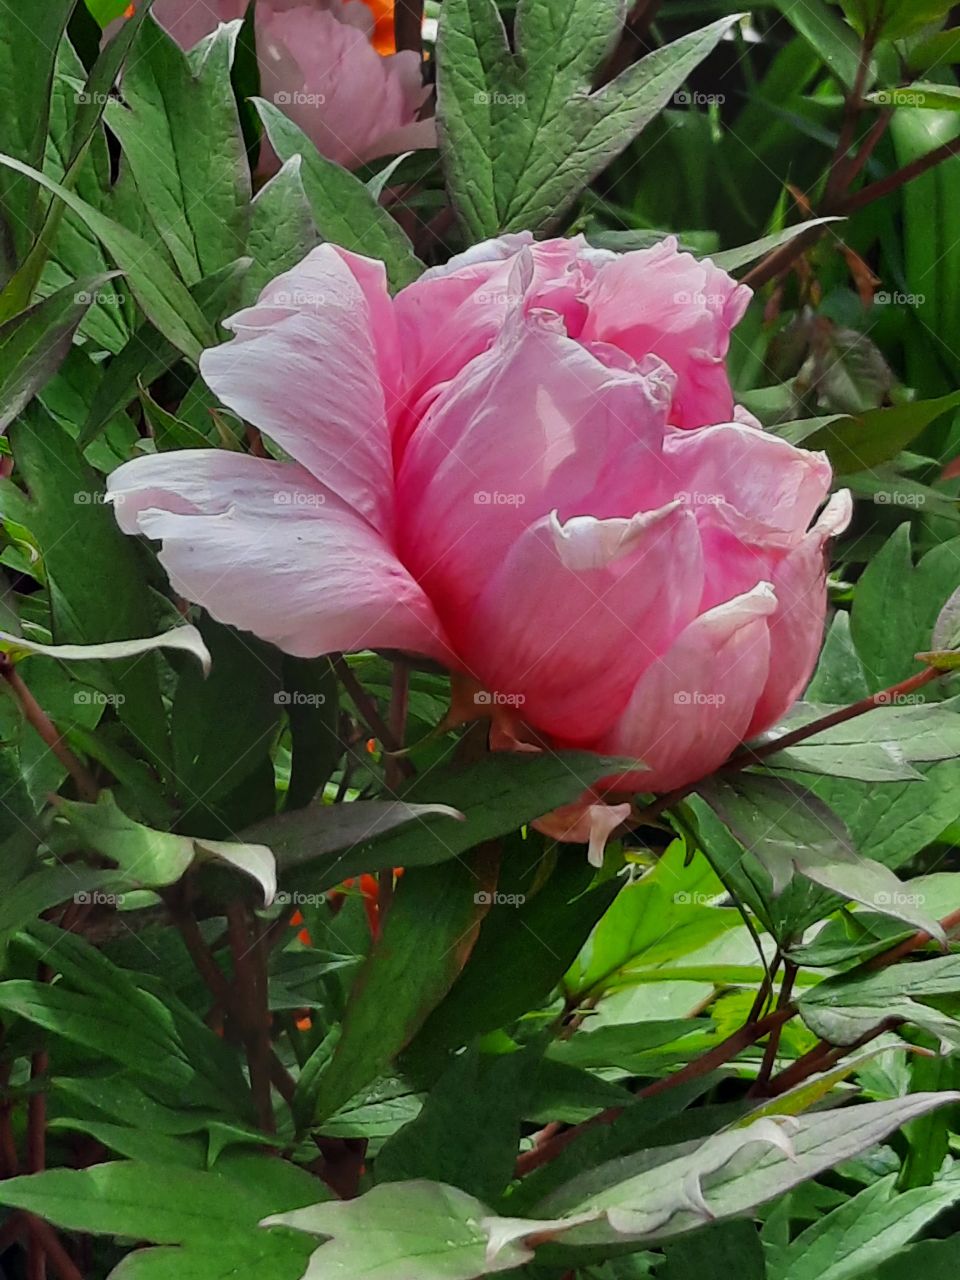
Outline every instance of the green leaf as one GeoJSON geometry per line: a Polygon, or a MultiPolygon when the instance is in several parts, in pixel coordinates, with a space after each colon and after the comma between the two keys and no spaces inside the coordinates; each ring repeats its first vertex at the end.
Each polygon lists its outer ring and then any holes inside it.
{"type": "Polygon", "coordinates": [[[754,1223],[734,1220],[704,1227],[667,1245],[665,1251],[665,1264],[657,1269],[657,1280],[726,1280],[732,1273],[740,1280],[767,1280],[769,1273],[765,1268],[764,1249],[754,1223]]]}
{"type": "Polygon", "coordinates": [[[309,875],[313,891],[358,873],[393,866],[424,866],[449,860],[480,844],[511,832],[551,810],[574,800],[594,782],[607,775],[625,770],[629,765],[623,758],[602,757],[584,751],[517,755],[493,754],[472,765],[431,771],[404,792],[403,806],[434,805],[433,816],[418,807],[422,819],[407,828],[392,820],[403,816],[404,808],[372,808],[373,802],[340,806],[334,814],[329,806],[315,804],[256,825],[244,834],[249,838],[267,843],[276,851],[286,885],[309,875]],[[387,817],[391,831],[380,826],[379,817],[387,817]],[[463,822],[450,822],[450,815],[466,817],[463,822]]]}
{"type": "Polygon", "coordinates": [[[454,1187],[424,1180],[379,1185],[358,1199],[276,1214],[266,1220],[268,1225],[285,1225],[315,1235],[326,1235],[333,1238],[314,1254],[303,1280],[319,1280],[326,1275],[336,1275],[339,1280],[465,1280],[511,1270],[532,1256],[524,1247],[508,1243],[493,1260],[487,1257],[487,1235],[481,1222],[489,1211],[481,1201],[454,1187]]]}
{"type": "Polygon", "coordinates": [[[495,878],[495,864],[490,851],[479,851],[468,861],[458,859],[437,867],[409,870],[400,880],[380,934],[353,987],[344,1018],[342,1036],[319,1083],[316,1118],[318,1122],[333,1114],[365,1085],[375,1078],[412,1039],[432,1010],[447,993],[471,952],[483,916],[488,907],[495,878]]]}
{"type": "MultiPolygon", "coordinates": [[[[888,408],[872,409],[857,415],[835,415],[822,418],[784,424],[775,428],[775,432],[795,444],[803,443],[805,448],[826,451],[836,472],[841,475],[852,474],[877,466],[894,458],[928,426],[944,414],[960,406],[960,392],[932,400],[919,400],[888,408]]],[[[874,498],[878,505],[884,505],[879,496],[874,498]]]]}
{"type": "Polygon", "coordinates": [[[318,242],[318,233],[302,176],[303,158],[298,154],[291,156],[257,194],[251,207],[251,222],[246,251],[255,262],[244,283],[244,305],[253,303],[266,284],[301,261],[318,242]]]}
{"type": "Polygon", "coordinates": [[[76,0],[47,0],[24,17],[20,6],[7,4],[0,8],[0,98],[4,105],[4,146],[18,165],[26,166],[20,173],[0,172],[0,280],[5,281],[28,252],[42,213],[39,191],[22,175],[42,166],[46,142],[50,103],[57,50],[76,0]]]}
{"type": "MultiPolygon", "coordinates": [[[[837,1044],[851,1043],[865,1030],[878,1025],[889,1017],[913,1022],[939,1037],[947,1048],[960,1049],[960,1023],[923,1002],[928,997],[955,996],[960,990],[960,956],[946,956],[904,966],[896,966],[859,978],[834,977],[818,984],[803,996],[800,1002],[801,1014],[814,1031],[837,1044]]],[[[905,885],[905,896],[913,897],[923,905],[923,893],[909,894],[905,885]]]]}
{"type": "Polygon", "coordinates": [[[241,23],[223,24],[188,56],[152,17],[139,30],[123,79],[123,102],[110,101],[105,120],[118,138],[146,208],[182,279],[189,285],[228,266],[244,253],[250,215],[250,173],[229,76],[241,23]]]}
{"type": "Polygon", "coordinates": [[[110,793],[104,791],[95,805],[61,799],[56,812],[86,848],[116,864],[128,882],[147,888],[160,888],[176,883],[195,861],[218,861],[231,866],[254,879],[263,891],[265,905],[269,905],[275,896],[276,884],[275,860],[266,846],[247,843],[217,841],[157,831],[132,820],[117,806],[110,793]]]}
{"type": "Polygon", "coordinates": [[[287,810],[308,806],[329,780],[344,749],[339,736],[339,687],[335,671],[329,658],[303,659],[285,657],[283,666],[284,702],[290,728],[292,747],[291,771],[285,804],[287,810]]]}
{"type": "Polygon", "coordinates": [[[228,829],[222,832],[216,821],[226,800],[268,757],[277,735],[281,711],[280,655],[271,646],[204,617],[199,625],[212,657],[212,672],[207,676],[195,668],[181,675],[173,701],[171,721],[177,789],[192,816],[196,828],[205,832],[209,816],[215,815],[211,834],[231,834],[232,822],[243,814],[223,813],[228,829]],[[243,698],[235,696],[238,689],[243,689],[243,698]]]}
{"type": "Polygon", "coordinates": [[[897,1194],[895,1174],[881,1179],[801,1232],[785,1247],[767,1250],[767,1280],[852,1280],[867,1273],[873,1276],[875,1267],[896,1253],[944,1210],[960,1199],[960,1177],[948,1175],[938,1183],[897,1194]]]}
{"type": "Polygon", "coordinates": [[[698,254],[695,256],[708,258],[725,271],[732,272],[753,262],[817,227],[845,220],[838,217],[823,217],[809,220],[763,237],[748,244],[732,249],[706,254],[698,254]]]}
{"type": "Polygon", "coordinates": [[[850,22],[861,36],[870,33],[876,38],[898,40],[947,15],[953,6],[951,0],[840,0],[841,5],[850,22]]]}
{"type": "Polygon", "coordinates": [[[875,1273],[874,1280],[914,1280],[918,1275],[927,1280],[952,1280],[955,1274],[957,1242],[956,1235],[948,1238],[927,1240],[901,1251],[879,1267],[875,1273]]]}
{"type": "Polygon", "coordinates": [[[506,231],[554,226],[579,193],[645,128],[738,19],[730,16],[653,52],[596,92],[590,92],[596,70],[621,28],[620,0],[520,0],[515,15],[516,52],[512,51],[494,0],[445,0],[438,43],[438,126],[449,191],[474,241],[506,231]]]}
{"type": "Polygon", "coordinates": [[[916,908],[902,882],[886,866],[856,854],[841,820],[814,795],[781,779],[747,776],[739,776],[730,781],[715,778],[700,788],[700,793],[733,832],[740,842],[756,855],[772,876],[775,895],[785,889],[794,871],[822,887],[926,931],[943,940],[942,928],[916,908]]]}
{"type": "Polygon", "coordinates": [[[101,242],[127,280],[130,288],[147,317],[175,347],[196,364],[203,347],[216,345],[216,338],[189,292],[157,251],[138,235],[82,200],[70,190],[31,167],[8,155],[0,155],[0,165],[28,177],[58,197],[81,218],[87,227],[101,242]]]}
{"type": "Polygon", "coordinates": [[[253,99],[272,147],[285,164],[295,156],[301,156],[301,181],[317,228],[323,240],[384,262],[391,287],[396,290],[416,279],[423,269],[406,235],[389,213],[379,205],[360,180],[351,173],[320,155],[313,143],[299,127],[273,104],[262,99],[253,99]]]}
{"type": "Polygon", "coordinates": [[[431,1064],[436,1056],[459,1048],[477,1036],[510,1024],[549,998],[580,950],[590,932],[623,885],[616,877],[592,886],[594,875],[585,858],[578,858],[572,849],[564,846],[548,879],[542,884],[542,865],[521,841],[507,844],[497,895],[484,920],[476,946],[449,995],[428,1020],[407,1058],[431,1064]]]}
{"type": "MultiPolygon", "coordinates": [[[[29,504],[7,491],[0,495],[0,511],[26,525],[39,547],[50,594],[53,638],[56,643],[91,644],[153,635],[157,629],[156,602],[147,583],[142,548],[121,533],[112,510],[104,503],[103,480],[85,464],[73,441],[34,404],[9,431],[18,470],[31,495],[29,504]]],[[[165,761],[167,748],[166,722],[160,693],[157,657],[147,654],[96,665],[85,663],[84,678],[113,697],[118,716],[153,760],[165,761]]]]}
{"type": "Polygon", "coordinates": [[[70,350],[74,335],[101,286],[111,279],[111,275],[101,275],[69,286],[53,294],[0,326],[0,431],[5,430],[39,389],[51,378],[70,350]]]}
{"type": "Polygon", "coordinates": [[[212,1239],[227,1250],[249,1244],[260,1219],[285,1200],[291,1209],[310,1202],[323,1186],[300,1170],[286,1168],[303,1176],[283,1187],[272,1175],[271,1165],[284,1163],[264,1156],[254,1158],[261,1177],[238,1177],[219,1170],[197,1171],[174,1165],[130,1161],[101,1163],[84,1170],[52,1169],[44,1173],[8,1179],[0,1187],[0,1203],[32,1212],[63,1229],[149,1241],[159,1244],[189,1244],[209,1248],[212,1239]]]}
{"type": "MultiPolygon", "coordinates": [[[[138,384],[149,385],[180,360],[180,352],[148,322],[143,322],[110,362],[93,395],[79,435],[81,446],[87,447],[115,414],[123,410],[138,393],[138,384]]],[[[211,325],[217,324],[227,312],[237,309],[241,294],[252,265],[251,258],[239,258],[227,268],[193,286],[190,293],[211,325]]]]}
{"type": "Polygon", "coordinates": [[[0,631],[0,651],[9,654],[14,660],[31,655],[41,655],[59,659],[66,662],[127,659],[162,649],[188,652],[197,658],[204,675],[210,671],[210,655],[197,628],[187,623],[159,635],[137,639],[112,641],[86,645],[68,644],[49,645],[31,641],[21,636],[0,631]]]}
{"type": "Polygon", "coordinates": [[[856,82],[860,58],[859,53],[860,42],[832,8],[822,0],[777,0],[777,6],[791,24],[812,47],[843,86],[851,90],[856,82]]]}
{"type": "Polygon", "coordinates": [[[513,1178],[527,1096],[537,1064],[533,1053],[520,1051],[492,1056],[472,1050],[457,1058],[431,1091],[419,1116],[386,1143],[376,1159],[377,1182],[394,1182],[422,1178],[450,1184],[480,1198],[494,1203],[513,1178]]]}
{"type": "Polygon", "coordinates": [[[332,805],[318,803],[265,820],[247,829],[245,838],[270,844],[277,856],[286,883],[299,880],[296,873],[301,867],[311,874],[302,883],[309,883],[319,892],[353,875],[400,865],[428,865],[439,859],[427,857],[422,864],[412,855],[404,864],[393,859],[393,846],[386,838],[393,829],[414,824],[420,840],[434,829],[427,820],[441,817],[445,819],[444,828],[452,827],[450,819],[463,821],[463,815],[449,806],[438,804],[417,805],[401,801],[356,801],[332,805]]]}

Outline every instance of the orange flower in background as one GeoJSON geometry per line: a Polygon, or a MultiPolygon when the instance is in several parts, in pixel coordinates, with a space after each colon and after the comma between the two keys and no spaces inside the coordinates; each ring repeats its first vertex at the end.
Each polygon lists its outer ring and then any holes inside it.
{"type": "Polygon", "coordinates": [[[373,16],[375,25],[371,40],[374,48],[382,55],[389,55],[396,52],[394,25],[394,0],[360,0],[373,16]]]}

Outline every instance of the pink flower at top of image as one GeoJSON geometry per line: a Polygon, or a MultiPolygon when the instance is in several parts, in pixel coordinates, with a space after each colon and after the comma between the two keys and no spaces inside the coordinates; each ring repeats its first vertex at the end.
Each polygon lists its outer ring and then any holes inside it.
{"type": "MultiPolygon", "coordinates": [[[[422,82],[420,57],[413,51],[394,52],[391,32],[393,4],[388,0],[258,0],[255,18],[256,44],[262,96],[276,105],[303,129],[324,156],[350,168],[383,156],[436,145],[435,121],[420,118],[431,91],[422,82]]],[[[248,0],[155,0],[152,15],[185,48],[191,48],[221,23],[244,17],[248,0]]]]}
{"type": "MultiPolygon", "coordinates": [[[[830,495],[828,460],[760,430],[735,406],[724,363],[732,331],[750,294],[715,266],[679,252],[674,241],[620,256],[592,249],[580,238],[539,243],[519,234],[479,245],[390,297],[382,264],[325,244],[267,287],[256,304],[232,318],[233,340],[203,355],[201,373],[222,402],[277,443],[289,462],[203,449],[144,457],[121,466],[108,481],[122,528],[157,540],[175,592],[298,656],[373,648],[402,650],[437,660],[454,672],[458,706],[493,719],[493,745],[582,749],[640,759],[650,768],[599,786],[605,797],[671,789],[713,771],[741,741],[774,725],[801,694],[819,651],[825,615],[825,544],[849,519],[849,494],[830,495]]],[[[582,807],[555,820],[554,834],[597,839],[625,810],[582,807]]]]}

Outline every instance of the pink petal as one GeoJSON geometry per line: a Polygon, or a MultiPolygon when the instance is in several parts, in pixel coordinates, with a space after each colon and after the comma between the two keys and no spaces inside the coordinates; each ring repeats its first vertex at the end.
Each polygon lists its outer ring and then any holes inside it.
{"type": "Polygon", "coordinates": [[[606,844],[613,831],[630,817],[632,807],[629,803],[614,805],[585,801],[555,809],[532,824],[538,830],[558,841],[568,843],[588,844],[588,861],[595,867],[602,867],[606,844]]]}
{"type": "MultiPolygon", "coordinates": [[[[351,168],[382,155],[389,154],[401,131],[413,125],[431,90],[422,84],[420,58],[410,50],[382,58],[370,43],[368,31],[348,20],[347,10],[361,6],[328,5],[322,8],[305,5],[279,10],[270,2],[257,7],[257,48],[263,96],[274,102],[304,130],[324,156],[351,168]]],[[[431,129],[404,134],[407,143],[433,145],[434,135],[431,129]]]]}
{"type": "Polygon", "coordinates": [[[202,38],[215,30],[219,23],[231,21],[243,17],[246,9],[246,0],[156,0],[150,12],[160,25],[185,49],[192,49],[202,38]]]}
{"type": "Polygon", "coordinates": [[[752,294],[708,261],[699,261],[689,254],[678,252],[675,238],[669,238],[653,248],[616,257],[603,267],[588,297],[589,317],[583,332],[584,340],[600,340],[618,346],[638,360],[651,353],[665,360],[678,376],[678,386],[670,422],[684,428],[731,420],[734,404],[725,365],[731,331],[743,315],[752,294]]]}
{"type": "Polygon", "coordinates": [[[777,723],[802,693],[812,674],[822,644],[826,603],[826,561],[824,551],[827,541],[847,528],[852,514],[852,500],[848,490],[834,494],[816,524],[799,545],[783,558],[773,571],[772,579],[779,606],[770,620],[772,658],[769,675],[751,720],[747,736],[754,736],[777,723]]]}
{"type": "Polygon", "coordinates": [[[562,521],[588,512],[599,517],[624,516],[662,505],[668,481],[660,461],[660,445],[669,390],[656,373],[640,374],[608,369],[541,315],[516,316],[494,348],[477,358],[445,388],[407,446],[398,475],[398,509],[404,513],[400,554],[447,617],[455,617],[470,606],[511,546],[529,526],[556,508],[562,521]]]}
{"type": "Polygon", "coordinates": [[[648,765],[651,772],[604,780],[596,789],[667,791],[709,774],[727,758],[745,736],[769,671],[771,645],[768,621],[777,604],[771,585],[762,583],[752,590],[699,616],[683,632],[672,648],[642,674],[617,725],[596,747],[600,752],[638,757],[648,765]]]}
{"type": "Polygon", "coordinates": [[[271,282],[254,305],[233,316],[225,325],[236,333],[234,340],[204,353],[199,364],[203,377],[224,404],[269,435],[285,452],[383,532],[392,526],[392,470],[383,378],[397,378],[396,336],[383,268],[327,244],[310,252],[299,265],[271,282]]]}
{"type": "Polygon", "coordinates": [[[512,313],[519,309],[548,311],[563,321],[561,327],[570,337],[578,337],[586,316],[584,298],[589,281],[595,277],[594,252],[587,249],[581,237],[534,243],[529,233],[519,233],[483,243],[452,259],[445,266],[429,270],[396,297],[396,309],[402,333],[407,370],[406,406],[407,416],[400,429],[402,446],[440,388],[470,361],[490,349],[512,313]]]}
{"type": "Polygon", "coordinates": [[[781,438],[738,423],[729,423],[691,431],[670,431],[665,439],[664,454],[675,481],[675,493],[693,506],[706,508],[724,501],[742,515],[756,521],[759,527],[802,535],[829,492],[833,472],[825,454],[797,448],[781,438]]]}
{"type": "Polygon", "coordinates": [[[207,609],[219,621],[248,630],[296,656],[309,657],[336,651],[383,647],[423,654],[450,664],[453,660],[428,599],[368,523],[302,467],[218,450],[194,450],[138,458],[113,471],[107,483],[121,528],[163,542],[160,558],[175,592],[207,609]]]}
{"type": "Polygon", "coordinates": [[[555,514],[536,522],[520,537],[461,622],[454,639],[466,665],[486,689],[516,707],[521,718],[568,745],[589,743],[615,722],[640,675],[697,614],[703,571],[695,517],[678,503],[628,519],[599,520],[581,515],[561,524],[555,514]]]}

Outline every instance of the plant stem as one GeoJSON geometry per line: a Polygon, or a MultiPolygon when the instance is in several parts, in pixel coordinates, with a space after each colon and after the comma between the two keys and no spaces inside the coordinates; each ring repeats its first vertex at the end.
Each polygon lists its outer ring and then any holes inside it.
{"type": "Polygon", "coordinates": [[[960,137],[948,141],[909,164],[884,178],[872,183],[837,203],[836,212],[845,215],[852,214],[867,205],[895,191],[951,157],[960,155],[960,137]]]}
{"type": "Polygon", "coordinates": [[[0,676],[6,681],[15,697],[26,719],[74,780],[80,798],[88,802],[95,802],[99,793],[99,787],[96,781],[67,745],[46,713],[38,703],[9,658],[4,657],[0,659],[0,676]]]}
{"type": "MultiPolygon", "coordinates": [[[[338,676],[373,737],[378,739],[387,752],[397,752],[401,748],[390,728],[379,712],[375,702],[364,689],[342,656],[338,654],[332,661],[338,676]]],[[[398,769],[405,777],[412,776],[414,771],[409,761],[402,757],[397,760],[398,769]]]]}
{"type": "Polygon", "coordinates": [[[397,50],[414,50],[419,56],[422,52],[422,26],[424,5],[423,0],[396,0],[394,12],[394,22],[395,42],[397,50]]]}
{"type": "MultiPolygon", "coordinates": [[[[755,1096],[762,1093],[773,1072],[782,1030],[782,1024],[772,1030],[768,1039],[761,1065],[754,1087],[750,1090],[748,1096],[755,1096]]],[[[784,975],[776,1006],[779,1011],[789,1005],[798,968],[799,967],[788,959],[784,963],[784,975]]]]}
{"type": "Polygon", "coordinates": [[[234,964],[236,996],[232,1012],[245,1043],[251,1087],[260,1127],[269,1134],[276,1131],[271,1094],[269,1010],[264,1018],[266,975],[262,975],[262,994],[258,962],[262,958],[256,941],[251,941],[247,910],[243,904],[234,901],[227,909],[228,935],[234,964]]]}

